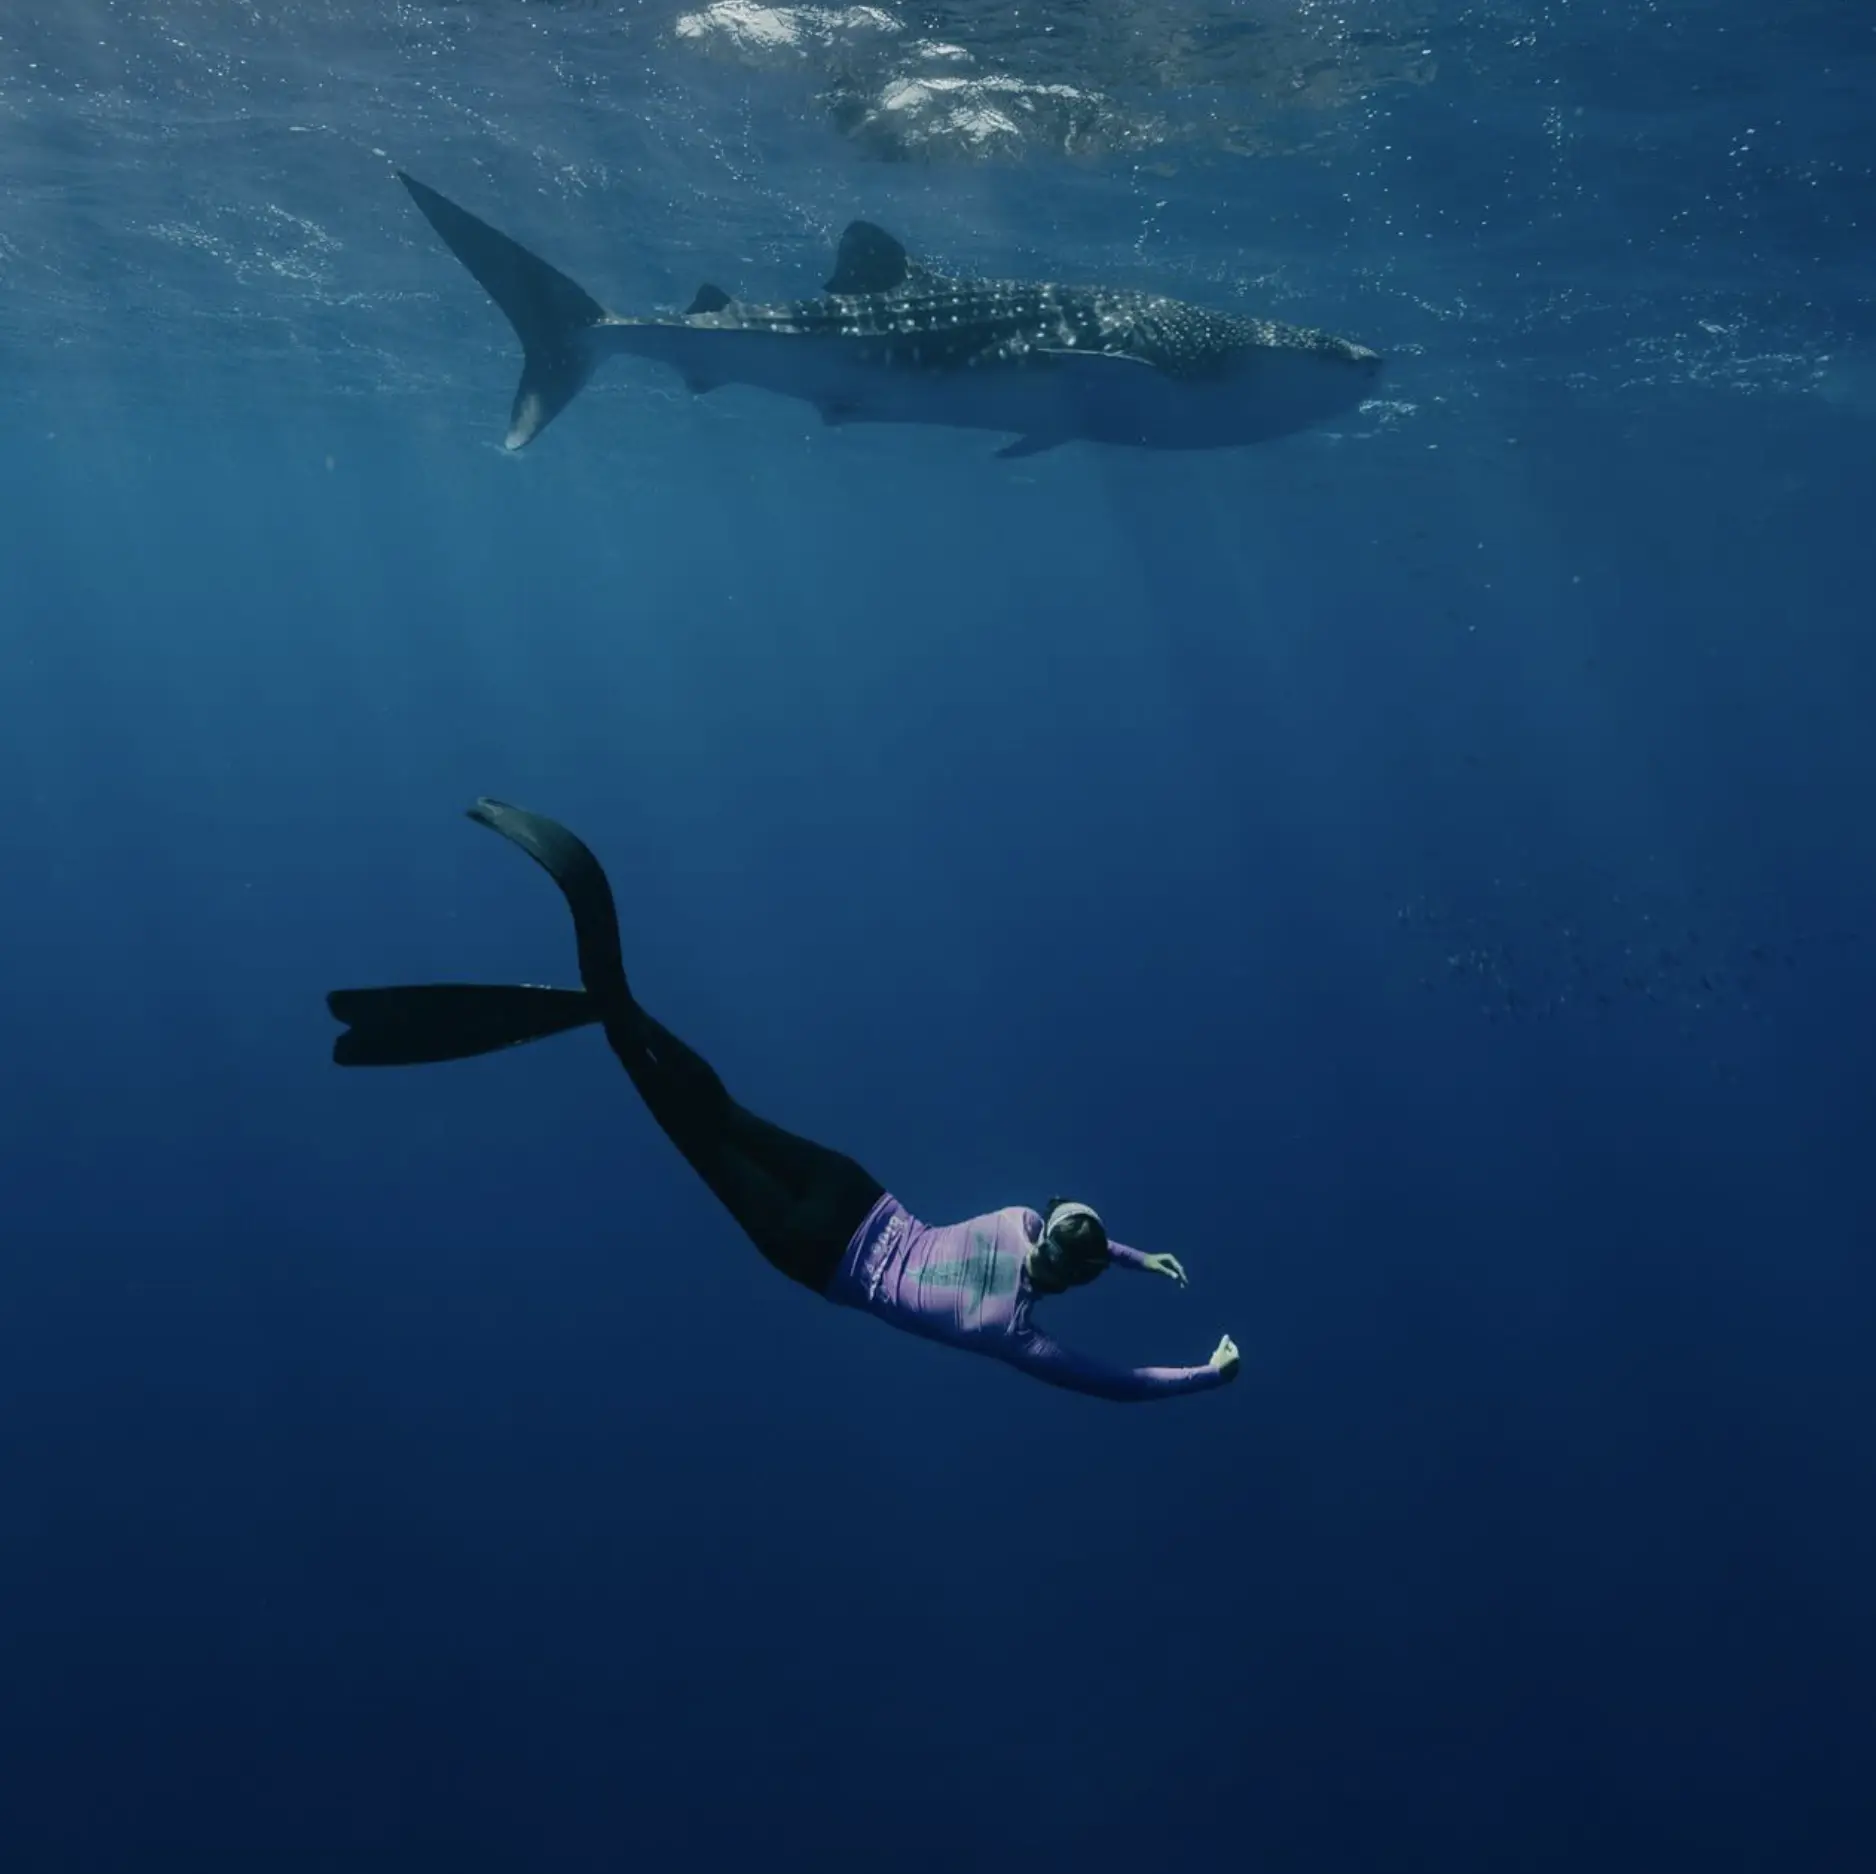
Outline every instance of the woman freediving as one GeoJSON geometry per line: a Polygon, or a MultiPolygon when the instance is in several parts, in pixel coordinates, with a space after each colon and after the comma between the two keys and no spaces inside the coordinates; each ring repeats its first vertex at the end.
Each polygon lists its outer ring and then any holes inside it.
{"type": "Polygon", "coordinates": [[[945,1227],[923,1224],[852,1159],[760,1120],[733,1100],[710,1065],[639,1006],[628,986],[611,888],[597,859],[574,834],[550,819],[485,798],[468,815],[521,847],[555,879],[573,914],[582,989],[454,984],[337,990],[326,998],[332,1014],[348,1028],[334,1043],[333,1060],[344,1066],[408,1065],[471,1057],[596,1023],[659,1125],[767,1260],[785,1275],[839,1305],[868,1312],[904,1331],[1001,1360],[1053,1385],[1114,1400],[1138,1401],[1212,1389],[1236,1378],[1240,1354],[1227,1334],[1203,1366],[1119,1368],[1064,1348],[1034,1327],[1035,1302],[1092,1281],[1113,1264],[1187,1283],[1184,1269],[1173,1255],[1149,1255],[1111,1240],[1092,1207],[1056,1198],[1041,1212],[1012,1207],[945,1227]]]}

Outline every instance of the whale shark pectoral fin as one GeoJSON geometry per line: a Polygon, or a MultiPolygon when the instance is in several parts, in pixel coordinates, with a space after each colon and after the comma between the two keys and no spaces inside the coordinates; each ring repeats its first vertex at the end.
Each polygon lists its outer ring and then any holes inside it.
{"type": "Polygon", "coordinates": [[[691,303],[685,310],[684,317],[721,312],[733,303],[732,296],[722,288],[711,283],[705,283],[699,286],[691,303]]]}
{"type": "Polygon", "coordinates": [[[830,427],[842,426],[858,418],[861,406],[856,402],[849,399],[824,399],[817,401],[816,406],[824,424],[830,427]]]}
{"type": "Polygon", "coordinates": [[[1056,448],[1063,439],[1059,437],[1044,435],[1025,435],[995,451],[995,459],[1006,460],[1016,460],[1041,454],[1056,448]]]}
{"type": "Polygon", "coordinates": [[[834,270],[824,290],[839,297],[890,293],[901,289],[919,269],[911,262],[903,245],[886,231],[867,221],[854,221],[843,231],[838,244],[834,270]]]}
{"type": "Polygon", "coordinates": [[[721,380],[709,377],[696,372],[686,372],[681,375],[685,387],[691,394],[701,396],[709,393],[721,387],[721,380]]]}

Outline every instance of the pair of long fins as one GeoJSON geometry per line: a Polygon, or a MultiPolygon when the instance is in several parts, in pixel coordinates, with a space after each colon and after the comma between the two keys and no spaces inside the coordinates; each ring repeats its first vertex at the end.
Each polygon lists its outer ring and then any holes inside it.
{"type": "Polygon", "coordinates": [[[392,1066],[442,1062],[494,1052],[600,1022],[631,1006],[611,889],[598,860],[576,836],[556,822],[486,797],[471,807],[467,817],[514,842],[548,872],[565,896],[574,919],[583,989],[514,985],[439,984],[334,990],[326,997],[330,1013],[349,1028],[334,1041],[332,1060],[343,1066],[392,1066]]]}

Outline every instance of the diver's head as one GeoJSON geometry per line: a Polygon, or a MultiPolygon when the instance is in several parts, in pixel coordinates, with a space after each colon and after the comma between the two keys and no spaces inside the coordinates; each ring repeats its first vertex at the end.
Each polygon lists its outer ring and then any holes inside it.
{"type": "Polygon", "coordinates": [[[1031,1283],[1040,1290],[1056,1292],[1093,1281],[1107,1268],[1110,1259],[1109,1240],[1100,1218],[1089,1205],[1053,1197],[1043,1213],[1042,1233],[1030,1256],[1031,1283]]]}

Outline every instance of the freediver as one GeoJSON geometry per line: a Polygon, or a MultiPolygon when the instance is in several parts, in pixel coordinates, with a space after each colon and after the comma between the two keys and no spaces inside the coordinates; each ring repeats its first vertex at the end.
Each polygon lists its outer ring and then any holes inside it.
{"type": "Polygon", "coordinates": [[[641,1007],[627,986],[612,890],[598,860],[576,836],[553,820],[484,798],[468,816],[520,846],[555,879],[573,914],[582,989],[451,984],[336,990],[326,998],[332,1014],[348,1028],[334,1043],[333,1059],[343,1066],[391,1066],[465,1059],[596,1023],[661,1128],[775,1269],[832,1302],[873,1314],[896,1328],[1004,1362],[1058,1387],[1119,1401],[1142,1401],[1219,1388],[1237,1377],[1241,1356],[1227,1334],[1202,1366],[1125,1368],[1065,1348],[1035,1327],[1037,1302],[1087,1284],[1114,1265],[1163,1276],[1186,1286],[1185,1270],[1172,1254],[1146,1254],[1111,1239],[1091,1206],[1054,1198],[1040,1212],[1016,1206],[942,1227],[922,1223],[852,1158],[780,1129],[737,1104],[711,1066],[641,1007]]]}

